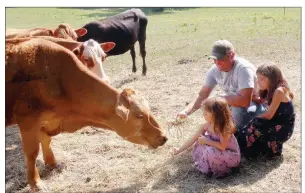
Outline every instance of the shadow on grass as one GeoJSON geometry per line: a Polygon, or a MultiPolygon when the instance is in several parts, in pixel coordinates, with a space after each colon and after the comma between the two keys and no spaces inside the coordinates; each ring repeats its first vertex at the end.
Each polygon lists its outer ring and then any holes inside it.
{"type": "MultiPolygon", "coordinates": [[[[8,128],[5,129],[5,177],[6,191],[4,191],[8,193],[13,192],[24,189],[27,185],[26,174],[26,166],[25,162],[24,155],[22,148],[21,138],[19,132],[19,128],[16,126],[8,128]]],[[[36,159],[36,165],[38,169],[41,179],[43,180],[47,179],[56,173],[61,172],[61,170],[52,170],[45,165],[43,161],[36,159]]]]}
{"type": "MultiPolygon", "coordinates": [[[[191,166],[192,165],[191,152],[188,151],[179,156],[171,158],[150,171],[158,171],[159,174],[161,170],[161,175],[156,178],[154,178],[155,182],[150,189],[157,192],[166,190],[170,187],[175,187],[175,191],[180,192],[202,192],[215,191],[215,188],[219,189],[223,189],[241,184],[247,185],[250,181],[251,184],[264,178],[270,172],[280,166],[283,161],[282,157],[277,159],[269,160],[244,161],[241,163],[239,171],[233,173],[226,177],[221,179],[209,178],[204,175],[199,171],[191,166]],[[177,169],[173,172],[166,168],[169,165],[173,166],[177,169]]],[[[108,192],[128,192],[132,189],[132,192],[136,192],[140,191],[143,187],[139,184],[134,184],[129,187],[117,189],[114,189],[108,192]]]]}
{"type": "Polygon", "coordinates": [[[130,72],[129,74],[123,77],[120,78],[122,79],[116,80],[115,80],[110,84],[114,87],[118,89],[122,88],[125,85],[131,82],[135,81],[139,79],[138,75],[137,75],[134,73],[130,72]]]}
{"type": "MultiPolygon", "coordinates": [[[[225,188],[242,184],[246,185],[250,183],[254,183],[266,177],[267,174],[281,165],[283,158],[271,160],[260,159],[255,161],[248,161],[246,160],[241,163],[240,170],[222,179],[208,178],[196,169],[195,170],[192,166],[191,151],[187,151],[179,156],[170,158],[154,167],[151,171],[153,171],[152,175],[156,174],[158,177],[153,179],[154,183],[151,188],[152,191],[162,191],[167,190],[169,186],[174,187],[180,192],[206,192],[210,190],[215,190],[215,188],[225,188]],[[176,171],[170,171],[173,169],[168,169],[168,165],[176,171]]],[[[6,139],[5,141],[6,147],[5,151],[6,155],[5,162],[6,163],[5,167],[6,171],[5,176],[6,192],[14,192],[23,189],[27,186],[26,177],[26,171],[24,157],[18,127],[6,128],[5,135],[6,139]]],[[[107,192],[133,192],[140,191],[148,185],[140,181],[123,188],[115,188],[107,192]]],[[[47,169],[42,161],[38,160],[36,164],[42,179],[42,180],[47,179],[54,173],[47,169]]]]}
{"type": "MultiPolygon", "coordinates": [[[[146,184],[144,183],[135,183],[137,184],[133,184],[128,187],[124,188],[116,188],[109,191],[103,191],[103,193],[131,193],[138,192],[135,190],[140,190],[142,188],[146,186],[146,184]]],[[[99,193],[102,191],[90,191],[90,193],[99,193]]]]}
{"type": "Polygon", "coordinates": [[[19,129],[16,125],[15,127],[10,127],[5,129],[5,188],[6,188],[5,192],[15,192],[18,190],[22,189],[27,186],[24,156],[22,149],[21,141],[19,133],[19,129]]]}
{"type": "Polygon", "coordinates": [[[13,127],[7,128],[5,130],[5,181],[6,191],[4,192],[15,192],[22,189],[27,186],[26,177],[26,172],[24,156],[22,148],[21,140],[19,132],[19,128],[17,126],[13,127]]]}
{"type": "Polygon", "coordinates": [[[242,162],[240,166],[240,171],[232,174],[222,179],[208,178],[199,171],[191,166],[192,162],[190,152],[185,156],[188,159],[183,159],[182,156],[178,159],[168,160],[179,169],[174,175],[169,175],[165,172],[154,185],[151,189],[157,190],[161,190],[166,188],[170,184],[175,184],[175,187],[181,192],[187,191],[188,192],[196,192],[200,190],[200,192],[207,192],[211,189],[220,188],[225,188],[242,184],[246,185],[250,182],[253,183],[262,179],[270,172],[274,169],[280,166],[283,161],[283,158],[275,160],[268,160],[246,161],[242,162]]]}

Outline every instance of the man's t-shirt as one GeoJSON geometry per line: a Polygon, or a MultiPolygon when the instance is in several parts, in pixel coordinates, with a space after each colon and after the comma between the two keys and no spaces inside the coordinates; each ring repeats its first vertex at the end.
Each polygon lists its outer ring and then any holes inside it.
{"type": "Polygon", "coordinates": [[[223,91],[228,95],[238,95],[238,94],[241,89],[250,88],[254,88],[254,91],[256,91],[256,83],[257,79],[256,74],[256,70],[255,66],[248,61],[244,59],[239,57],[235,57],[235,62],[232,69],[228,72],[221,72],[217,67],[215,63],[208,71],[205,78],[205,86],[206,86],[212,89],[218,84],[223,91]]]}

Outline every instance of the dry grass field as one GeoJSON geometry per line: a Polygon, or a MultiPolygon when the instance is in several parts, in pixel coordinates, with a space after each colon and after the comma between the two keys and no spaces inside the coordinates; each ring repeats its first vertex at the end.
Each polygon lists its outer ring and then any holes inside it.
{"type": "MultiPolygon", "coordinates": [[[[151,150],[125,141],[114,133],[98,128],[89,127],[72,134],[63,134],[53,137],[52,146],[55,156],[64,166],[62,170],[49,171],[44,165],[41,152],[37,160],[37,165],[43,180],[52,192],[164,192],[301,192],[301,136],[300,132],[301,86],[301,8],[286,8],[285,13],[283,8],[194,8],[192,9],[167,9],[161,13],[148,15],[147,38],[147,76],[141,76],[142,60],[139,53],[138,43],[136,49],[138,70],[136,74],[131,74],[132,62],[129,52],[123,55],[110,57],[104,62],[104,68],[114,87],[120,90],[127,87],[132,87],[142,92],[150,104],[151,110],[165,130],[169,138],[168,143],[156,150],[151,150]],[[271,160],[260,159],[255,161],[242,160],[240,171],[222,179],[208,179],[192,167],[191,151],[187,151],[176,157],[171,156],[171,147],[180,145],[197,129],[198,125],[204,121],[200,110],[190,116],[187,121],[179,124],[175,124],[175,115],[196,97],[203,83],[206,72],[213,63],[205,57],[210,53],[213,42],[221,38],[230,40],[235,46],[237,55],[244,57],[257,66],[265,62],[272,61],[278,64],[286,76],[295,95],[294,103],[297,116],[295,130],[291,139],[284,145],[283,158],[271,160]]],[[[63,22],[71,24],[74,28],[78,28],[89,21],[103,18],[120,12],[126,9],[116,8],[112,9],[90,8],[6,8],[6,28],[15,28],[19,29],[39,27],[48,27],[52,28],[63,22]]],[[[24,160],[18,127],[5,128],[5,166],[6,172],[5,176],[6,192],[27,192],[26,173],[24,160]]],[[[220,90],[217,86],[211,95],[220,94],[220,90]]]]}

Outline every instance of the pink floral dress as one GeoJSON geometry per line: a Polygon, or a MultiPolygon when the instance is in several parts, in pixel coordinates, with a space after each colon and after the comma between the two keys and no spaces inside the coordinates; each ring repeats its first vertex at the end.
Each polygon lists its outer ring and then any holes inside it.
{"type": "MultiPolygon", "coordinates": [[[[227,174],[231,171],[231,168],[238,166],[240,162],[241,157],[239,148],[238,143],[234,135],[233,134],[226,149],[223,151],[213,146],[206,145],[202,145],[197,142],[195,144],[192,151],[192,157],[195,163],[195,167],[202,172],[206,174],[213,174],[217,177],[223,176],[227,174]]],[[[205,135],[210,140],[218,142],[220,141],[220,137],[211,131],[207,131],[205,135]]]]}

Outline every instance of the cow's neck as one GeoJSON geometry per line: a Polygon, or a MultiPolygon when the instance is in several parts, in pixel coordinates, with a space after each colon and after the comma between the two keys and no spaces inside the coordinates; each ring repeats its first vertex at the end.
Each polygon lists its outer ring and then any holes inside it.
{"type": "MultiPolygon", "coordinates": [[[[56,38],[47,36],[43,36],[42,38],[46,39],[47,40],[51,41],[60,45],[70,50],[73,50],[74,49],[82,43],[77,42],[73,40],[69,40],[60,38],[56,38]]],[[[42,37],[37,37],[37,38],[41,38],[42,37]]]]}
{"type": "Polygon", "coordinates": [[[102,113],[109,111],[114,109],[119,94],[118,90],[117,90],[106,83],[99,78],[78,60],[77,64],[75,69],[75,65],[71,67],[67,66],[64,70],[68,72],[62,74],[63,86],[66,93],[69,99],[73,101],[72,104],[78,105],[78,108],[84,108],[83,111],[93,111],[97,113],[101,112],[102,113]],[[85,109],[90,108],[92,109],[85,109]]]}

